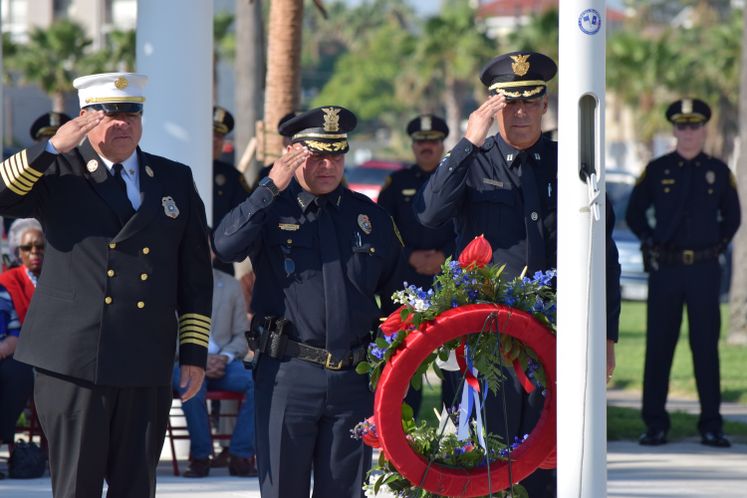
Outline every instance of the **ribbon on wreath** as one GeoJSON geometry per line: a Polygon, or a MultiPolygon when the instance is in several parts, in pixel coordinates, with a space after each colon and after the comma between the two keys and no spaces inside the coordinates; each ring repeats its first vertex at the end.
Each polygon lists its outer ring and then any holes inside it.
{"type": "MultiPolygon", "coordinates": [[[[482,403],[480,385],[477,379],[477,369],[473,367],[471,356],[469,352],[469,347],[463,339],[461,346],[457,350],[457,360],[461,368],[464,367],[463,371],[465,377],[459,409],[459,423],[457,431],[457,438],[461,441],[470,440],[470,422],[472,413],[474,410],[476,424],[475,428],[477,435],[479,445],[487,454],[487,446],[484,437],[484,423],[482,417],[482,403]]],[[[488,393],[486,388],[483,395],[488,393]]]]}

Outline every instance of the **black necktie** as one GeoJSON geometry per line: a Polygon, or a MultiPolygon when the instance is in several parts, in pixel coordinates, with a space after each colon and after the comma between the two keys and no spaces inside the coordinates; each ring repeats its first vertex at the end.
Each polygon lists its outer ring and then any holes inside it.
{"type": "Polygon", "coordinates": [[[546,262],[545,248],[539,194],[534,168],[530,161],[526,151],[521,151],[516,159],[520,161],[521,175],[521,186],[524,202],[524,214],[527,237],[527,254],[526,259],[528,276],[532,275],[539,270],[545,270],[546,262]]]}
{"type": "Polygon", "coordinates": [[[134,209],[130,200],[127,194],[127,190],[126,183],[123,177],[123,165],[119,163],[116,163],[112,165],[113,177],[123,195],[125,201],[128,208],[125,219],[129,219],[134,213],[134,209]]]}
{"type": "Polygon", "coordinates": [[[321,251],[323,282],[325,297],[326,350],[332,354],[331,364],[344,360],[350,351],[351,341],[348,317],[350,312],[347,297],[346,277],[343,272],[337,236],[332,216],[332,208],[325,198],[320,197],[316,200],[319,207],[317,224],[321,251]]]}

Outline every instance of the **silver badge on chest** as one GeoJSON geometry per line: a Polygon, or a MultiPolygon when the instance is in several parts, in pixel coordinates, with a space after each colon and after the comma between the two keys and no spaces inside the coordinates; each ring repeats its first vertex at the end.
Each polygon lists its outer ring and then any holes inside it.
{"type": "Polygon", "coordinates": [[[177,218],[179,215],[179,210],[176,205],[172,197],[170,196],[166,196],[162,198],[162,206],[164,207],[164,211],[165,215],[173,219],[177,218]]]}

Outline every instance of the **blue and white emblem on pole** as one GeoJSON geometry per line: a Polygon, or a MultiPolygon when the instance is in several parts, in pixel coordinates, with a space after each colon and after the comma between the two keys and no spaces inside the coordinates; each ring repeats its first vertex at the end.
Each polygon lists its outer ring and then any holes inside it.
{"type": "Polygon", "coordinates": [[[582,32],[588,35],[594,35],[600,30],[602,22],[602,18],[598,11],[594,9],[587,9],[582,11],[578,18],[578,26],[582,32]]]}

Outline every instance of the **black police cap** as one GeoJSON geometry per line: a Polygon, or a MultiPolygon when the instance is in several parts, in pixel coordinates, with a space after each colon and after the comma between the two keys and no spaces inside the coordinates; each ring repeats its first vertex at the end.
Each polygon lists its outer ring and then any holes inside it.
{"type": "Polygon", "coordinates": [[[286,114],[282,117],[280,119],[277,125],[278,131],[282,136],[282,132],[280,130],[284,123],[285,123],[296,116],[301,113],[293,111],[286,114]]]}
{"type": "Polygon", "coordinates": [[[357,118],[352,112],[342,106],[323,106],[299,114],[279,126],[279,134],[291,137],[291,143],[303,143],[311,152],[331,154],[345,154],[349,149],[347,134],[355,128],[357,123],[357,118]]]}
{"type": "Polygon", "coordinates": [[[449,130],[447,123],[440,117],[430,114],[424,114],[415,118],[408,123],[406,130],[408,134],[414,141],[423,140],[442,140],[448,136],[449,130]]]}
{"type": "Polygon", "coordinates": [[[52,137],[60,126],[72,119],[67,114],[56,112],[49,112],[38,117],[32,124],[29,132],[32,139],[37,140],[52,137]]]}
{"type": "Polygon", "coordinates": [[[547,83],[557,74],[557,66],[552,59],[543,54],[534,52],[511,52],[497,57],[484,66],[480,74],[481,81],[489,89],[490,93],[504,95],[508,100],[536,98],[545,94],[547,83]]]}
{"type": "Polygon", "coordinates": [[[698,99],[684,98],[676,101],[669,105],[666,111],[666,116],[667,120],[674,124],[683,123],[704,123],[708,122],[711,116],[711,108],[703,101],[698,99]]]}
{"type": "Polygon", "coordinates": [[[213,128],[214,132],[225,135],[231,132],[234,127],[234,119],[231,113],[223,107],[217,106],[213,106],[213,128]]]}

